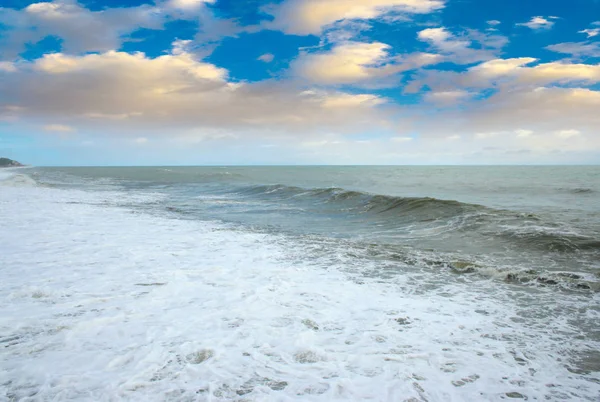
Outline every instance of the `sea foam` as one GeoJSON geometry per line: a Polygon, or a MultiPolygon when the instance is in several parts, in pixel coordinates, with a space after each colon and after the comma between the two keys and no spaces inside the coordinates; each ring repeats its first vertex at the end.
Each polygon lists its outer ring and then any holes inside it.
{"type": "MultiPolygon", "coordinates": [[[[0,187],[0,276],[0,400],[143,400],[147,401],[292,400],[462,401],[525,398],[532,400],[595,400],[600,392],[599,373],[576,371],[572,358],[597,349],[598,345],[579,339],[564,311],[585,308],[573,298],[570,304],[556,304],[557,293],[535,288],[526,294],[492,281],[448,281],[417,271],[387,279],[356,275],[356,267],[332,250],[327,259],[307,259],[305,246],[291,238],[252,232],[218,223],[157,217],[118,206],[126,199],[135,202],[135,195],[112,192],[97,193],[39,187],[0,187]],[[543,317],[528,314],[526,297],[544,301],[558,313],[543,317]]],[[[600,311],[589,308],[589,322],[598,322],[600,311]]],[[[151,194],[140,199],[152,203],[151,194]]],[[[590,296],[598,306],[598,294],[590,296]]]]}

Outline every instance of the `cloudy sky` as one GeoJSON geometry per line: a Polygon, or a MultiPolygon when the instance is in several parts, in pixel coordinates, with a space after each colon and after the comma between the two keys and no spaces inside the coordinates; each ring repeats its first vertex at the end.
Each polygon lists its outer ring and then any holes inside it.
{"type": "Polygon", "coordinates": [[[39,165],[367,164],[600,164],[600,0],[314,0],[57,0],[50,2],[0,0],[0,155],[39,165]]]}

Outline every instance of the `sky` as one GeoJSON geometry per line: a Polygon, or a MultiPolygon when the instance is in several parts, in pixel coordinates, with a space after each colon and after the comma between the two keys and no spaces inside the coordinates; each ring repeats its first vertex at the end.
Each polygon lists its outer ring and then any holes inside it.
{"type": "Polygon", "coordinates": [[[600,164],[600,0],[197,0],[57,0],[49,2],[0,0],[0,155],[35,165],[200,165],[365,164],[372,165],[523,164],[600,164]]]}

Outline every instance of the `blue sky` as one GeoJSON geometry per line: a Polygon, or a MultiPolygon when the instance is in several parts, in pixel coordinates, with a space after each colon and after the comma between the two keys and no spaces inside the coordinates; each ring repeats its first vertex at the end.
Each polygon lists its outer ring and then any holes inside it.
{"type": "Polygon", "coordinates": [[[599,164],[600,160],[600,4],[598,0],[547,1],[403,0],[172,0],[140,1],[58,0],[50,2],[2,0],[0,11],[0,155],[39,165],[368,164],[599,164]]]}

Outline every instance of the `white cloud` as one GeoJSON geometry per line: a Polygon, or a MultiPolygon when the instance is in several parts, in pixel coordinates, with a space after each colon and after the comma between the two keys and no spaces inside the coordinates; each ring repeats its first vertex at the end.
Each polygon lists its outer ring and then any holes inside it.
{"type": "Polygon", "coordinates": [[[167,6],[184,10],[192,10],[197,8],[201,6],[206,3],[211,4],[215,3],[216,0],[171,0],[167,2],[167,6]]]}
{"type": "Polygon", "coordinates": [[[191,54],[176,50],[170,54],[150,59],[141,53],[131,54],[116,51],[78,56],[59,54],[47,55],[30,63],[23,63],[11,80],[0,80],[0,106],[16,105],[23,108],[19,113],[31,121],[56,120],[92,131],[97,130],[113,135],[144,130],[144,136],[164,134],[167,127],[170,135],[205,136],[212,131],[231,130],[258,131],[280,135],[295,132],[312,133],[330,130],[337,132],[351,132],[386,123],[387,112],[379,108],[386,100],[371,94],[354,94],[328,90],[309,91],[303,90],[293,83],[274,80],[257,83],[235,83],[229,81],[227,71],[212,64],[195,59],[191,54]]]}
{"type": "Polygon", "coordinates": [[[257,60],[262,61],[266,63],[271,63],[274,59],[274,55],[269,53],[267,53],[260,56],[259,56],[257,60]]]}
{"type": "Polygon", "coordinates": [[[524,138],[532,136],[534,133],[534,131],[525,129],[518,129],[514,131],[518,138],[524,138]]]}
{"type": "Polygon", "coordinates": [[[0,106],[0,121],[5,122],[14,122],[19,121],[20,117],[19,113],[24,110],[24,108],[16,105],[6,104],[8,105],[0,106]]]}
{"type": "Polygon", "coordinates": [[[351,108],[365,106],[376,106],[385,102],[385,100],[375,95],[365,94],[354,95],[352,94],[341,93],[337,94],[328,94],[322,99],[316,100],[321,103],[324,108],[351,108]]]}
{"type": "MultiPolygon", "coordinates": [[[[259,28],[253,27],[241,27],[235,19],[224,19],[217,16],[214,11],[207,7],[199,7],[197,13],[190,15],[190,17],[195,19],[199,25],[198,32],[195,36],[194,41],[199,48],[204,48],[205,53],[209,53],[217,45],[219,41],[226,37],[234,37],[243,32],[253,32],[259,28]]],[[[185,17],[187,13],[182,16],[185,17]]]]}
{"type": "Polygon", "coordinates": [[[3,61],[5,62],[0,62],[0,72],[16,72],[17,70],[17,69],[14,63],[3,61]]]}
{"type": "Polygon", "coordinates": [[[567,130],[563,130],[555,132],[557,136],[564,139],[568,139],[582,135],[580,131],[575,129],[569,129],[567,130]]]}
{"type": "MultiPolygon", "coordinates": [[[[429,136],[437,132],[444,133],[451,129],[454,133],[476,132],[479,140],[490,140],[496,137],[507,143],[512,138],[516,141],[532,141],[531,146],[541,147],[564,146],[552,141],[559,140],[558,136],[552,135],[558,127],[570,127],[564,135],[573,136],[575,130],[582,132],[597,132],[600,128],[600,114],[596,111],[600,109],[600,92],[584,88],[553,88],[539,87],[540,88],[501,91],[491,97],[471,104],[466,108],[456,111],[451,110],[446,113],[440,113],[435,120],[422,121],[420,129],[424,135],[429,136]]],[[[592,149],[600,150],[600,137],[594,138],[589,137],[587,145],[592,149]]]]}
{"type": "Polygon", "coordinates": [[[473,30],[469,30],[459,35],[454,34],[448,29],[444,27],[438,27],[436,28],[428,28],[420,31],[417,36],[419,40],[429,43],[433,49],[441,55],[446,61],[450,61],[456,64],[469,64],[480,61],[494,58],[499,51],[509,42],[504,36],[496,34],[486,34],[473,30]]]}
{"type": "Polygon", "coordinates": [[[467,81],[485,83],[500,79],[505,79],[505,83],[511,81],[506,81],[506,79],[511,79],[515,82],[523,84],[534,85],[545,85],[551,83],[565,83],[581,82],[592,84],[600,81],[600,64],[594,65],[560,62],[543,63],[530,67],[526,66],[533,63],[537,60],[533,58],[517,58],[513,59],[502,59],[492,60],[469,69],[467,81]]]}
{"type": "Polygon", "coordinates": [[[515,25],[520,26],[524,26],[529,28],[533,30],[548,29],[552,28],[554,22],[550,19],[557,19],[557,17],[550,17],[534,16],[530,21],[523,23],[519,23],[515,25]]]}
{"type": "Polygon", "coordinates": [[[580,31],[578,31],[578,33],[582,33],[587,35],[588,38],[594,37],[600,35],[600,28],[594,28],[592,29],[587,29],[580,31]]]}
{"type": "MultiPolygon", "coordinates": [[[[454,36],[445,28],[441,27],[442,28],[428,28],[418,32],[418,38],[421,40],[425,40],[435,44],[439,47],[444,47],[449,39],[454,36]]],[[[456,45],[450,44],[451,47],[456,47],[456,45]]]]}
{"type": "Polygon", "coordinates": [[[73,127],[67,125],[59,124],[48,124],[50,125],[46,125],[43,127],[45,131],[56,132],[60,132],[64,133],[76,131],[73,127]]]}
{"type": "Polygon", "coordinates": [[[400,137],[392,137],[391,140],[392,142],[403,143],[413,141],[413,138],[411,137],[402,136],[400,137]]]}
{"type": "Polygon", "coordinates": [[[110,8],[99,11],[91,11],[70,0],[56,0],[52,2],[42,2],[31,4],[20,11],[6,8],[0,12],[0,23],[7,27],[4,37],[0,41],[0,45],[11,58],[22,51],[26,43],[34,43],[48,36],[55,36],[61,38],[63,51],[73,53],[93,51],[105,51],[119,48],[123,39],[132,32],[141,28],[160,29],[164,18],[156,7],[145,5],[127,8],[110,8]]]}
{"type": "Polygon", "coordinates": [[[521,57],[523,58],[502,59],[498,59],[487,61],[469,69],[470,72],[486,78],[491,78],[510,75],[521,70],[526,65],[534,62],[538,59],[527,57],[521,57]]]}
{"type": "Polygon", "coordinates": [[[547,46],[546,49],[559,53],[567,54],[571,55],[575,57],[600,57],[600,42],[571,42],[567,43],[563,43],[547,46]]]}
{"type": "Polygon", "coordinates": [[[374,80],[396,74],[400,72],[436,63],[440,59],[435,55],[419,53],[406,56],[404,59],[391,57],[389,53],[391,49],[389,45],[378,42],[369,43],[353,42],[343,42],[333,47],[329,52],[305,53],[292,63],[292,69],[295,74],[312,82],[323,84],[344,84],[357,83],[374,80]]]}
{"type": "Polygon", "coordinates": [[[267,12],[274,16],[274,20],[268,24],[269,28],[278,29],[290,34],[308,35],[321,33],[324,27],[341,20],[350,19],[373,19],[381,17],[390,12],[398,12],[410,14],[426,14],[444,8],[444,0],[287,0],[282,3],[271,7],[267,12]]]}
{"type": "Polygon", "coordinates": [[[429,92],[424,95],[424,99],[429,102],[445,105],[454,105],[463,101],[468,98],[472,96],[472,94],[465,90],[453,90],[451,91],[433,91],[429,92]]]}
{"type": "MultiPolygon", "coordinates": [[[[600,132],[600,92],[586,87],[600,83],[600,64],[587,64],[564,61],[560,62],[540,63],[535,58],[524,57],[511,59],[498,59],[487,61],[469,69],[464,73],[446,71],[426,70],[410,86],[411,91],[418,92],[426,87],[430,92],[423,99],[431,101],[437,97],[444,98],[447,92],[450,99],[456,94],[460,98],[462,91],[480,91],[485,88],[486,97],[465,97],[461,99],[460,108],[441,108],[435,111],[435,118],[431,118],[432,112],[421,105],[414,107],[409,118],[412,130],[419,132],[422,140],[463,136],[457,143],[474,152],[492,152],[483,148],[494,148],[500,160],[521,160],[525,155],[543,159],[546,163],[569,157],[572,161],[600,153],[600,136],[578,135],[574,130],[580,133],[600,132]],[[562,134],[557,134],[556,129],[567,127],[562,134]],[[564,156],[557,156],[557,150],[564,156]],[[574,157],[578,152],[583,156],[574,157]]],[[[449,101],[445,105],[453,105],[459,102],[449,101]]]]}
{"type": "Polygon", "coordinates": [[[600,64],[596,65],[580,64],[575,64],[559,62],[550,62],[536,65],[532,67],[524,68],[518,73],[518,79],[524,82],[537,84],[560,83],[584,82],[590,84],[600,82],[600,64]]]}
{"type": "Polygon", "coordinates": [[[110,114],[94,112],[88,112],[83,115],[84,117],[92,119],[109,120],[123,120],[141,116],[144,114],[139,112],[124,113],[110,114]]]}
{"type": "Polygon", "coordinates": [[[486,22],[488,25],[492,26],[496,26],[501,24],[501,21],[495,20],[490,20],[486,22]]]}
{"type": "Polygon", "coordinates": [[[475,136],[476,139],[485,139],[495,137],[501,134],[500,132],[483,132],[479,133],[476,133],[475,136]]]}
{"type": "Polygon", "coordinates": [[[391,46],[379,42],[370,43],[348,42],[336,46],[329,52],[305,54],[298,58],[293,67],[297,74],[314,82],[329,84],[350,83],[367,80],[381,74],[390,61],[388,52],[391,46]]]}
{"type": "MultiPolygon", "coordinates": [[[[42,72],[54,75],[60,75],[70,73],[74,74],[106,70],[109,74],[112,68],[124,70],[112,72],[114,77],[124,73],[131,75],[125,77],[133,81],[147,79],[154,77],[159,78],[168,74],[169,70],[185,72],[189,76],[202,80],[223,83],[227,77],[227,71],[212,64],[196,61],[191,54],[183,53],[176,53],[169,55],[160,56],[154,59],[147,59],[143,53],[130,54],[122,52],[111,51],[101,54],[91,54],[83,56],[71,56],[60,53],[47,54],[34,62],[34,68],[42,72]]],[[[156,93],[167,93],[188,88],[189,82],[185,76],[178,80],[174,80],[163,86],[159,80],[147,90],[156,93]]]]}

